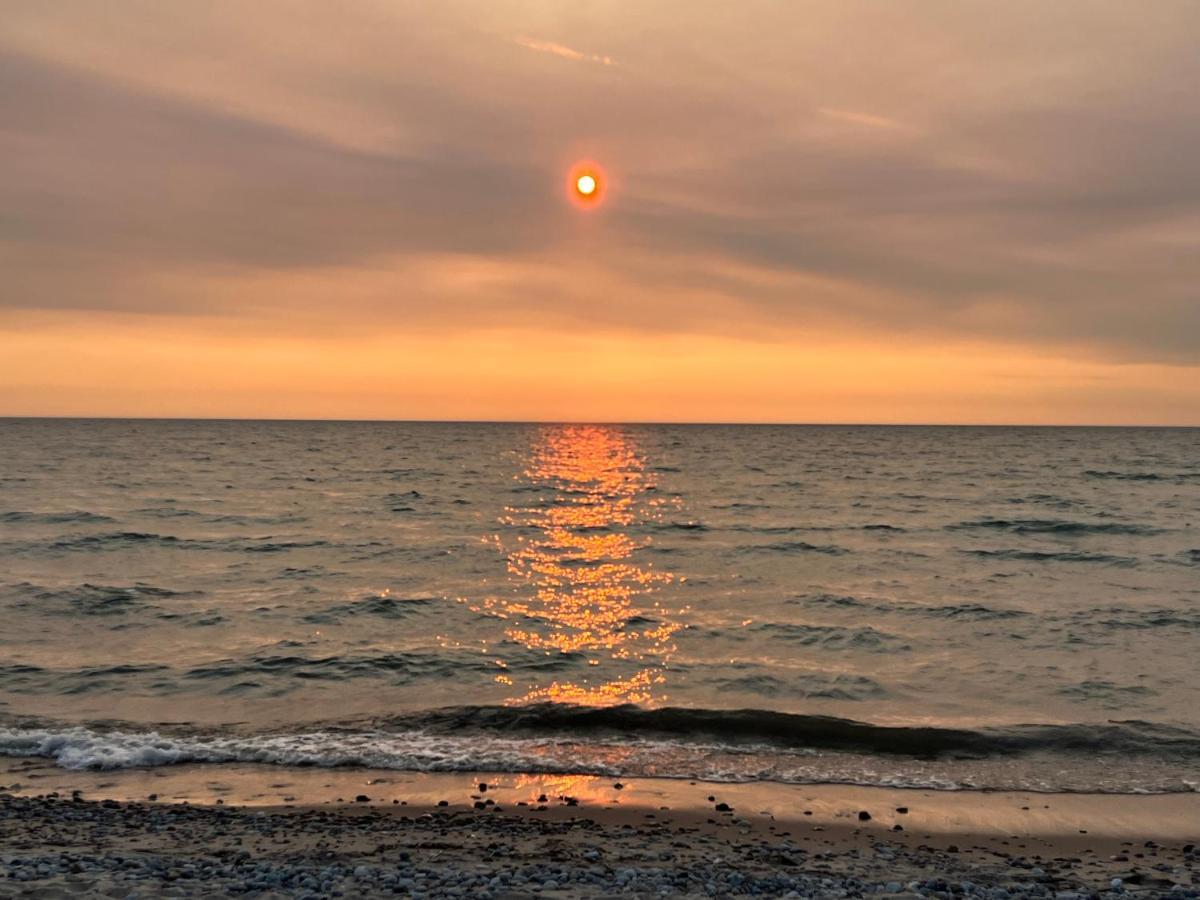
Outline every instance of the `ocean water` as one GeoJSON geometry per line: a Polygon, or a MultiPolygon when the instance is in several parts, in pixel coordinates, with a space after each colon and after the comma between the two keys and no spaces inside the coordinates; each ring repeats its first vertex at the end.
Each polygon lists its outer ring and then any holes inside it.
{"type": "Polygon", "coordinates": [[[534,771],[688,778],[1122,792],[1195,790],[1200,782],[1200,429],[654,426],[0,419],[0,754],[48,757],[75,768],[243,761],[444,771],[534,771]]]}

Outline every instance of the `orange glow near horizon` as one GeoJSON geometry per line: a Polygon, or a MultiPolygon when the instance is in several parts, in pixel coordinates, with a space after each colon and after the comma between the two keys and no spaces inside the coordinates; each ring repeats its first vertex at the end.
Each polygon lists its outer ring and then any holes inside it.
{"type": "Polygon", "coordinates": [[[620,429],[598,426],[562,426],[544,429],[522,480],[548,490],[531,506],[508,510],[508,523],[539,529],[541,533],[508,551],[508,571],[516,579],[517,595],[510,599],[489,598],[480,609],[506,619],[505,637],[542,653],[586,654],[592,667],[617,661],[621,675],[531,687],[511,703],[550,701],[592,706],[652,702],[665,678],[664,671],[674,646],[672,638],[680,626],[660,604],[646,599],[674,576],[634,562],[632,556],[645,543],[636,541],[626,529],[656,516],[662,501],[649,498],[653,485],[639,453],[620,429]]]}
{"type": "Polygon", "coordinates": [[[606,192],[607,180],[602,168],[596,163],[589,161],[579,161],[570,167],[567,180],[567,196],[577,207],[585,209],[593,208],[600,204],[606,192]]]}
{"type": "MultiPolygon", "coordinates": [[[[548,316],[536,325],[509,308],[510,327],[392,329],[362,333],[359,316],[345,317],[333,328],[304,308],[338,289],[338,296],[369,310],[369,283],[336,269],[325,279],[302,272],[237,287],[206,281],[210,294],[246,301],[253,297],[288,297],[291,315],[261,319],[248,315],[236,331],[214,318],[64,311],[0,324],[0,415],[75,416],[618,422],[622,421],[1049,424],[1200,424],[1194,399],[1200,387],[1200,368],[1062,357],[1042,348],[1003,343],[908,339],[814,325],[804,337],[751,340],[738,335],[584,331],[548,316]]],[[[537,270],[463,267],[453,260],[459,281],[446,280],[449,290],[537,277],[537,270]]],[[[611,309],[634,317],[655,298],[621,281],[605,281],[596,276],[611,309]]],[[[686,297],[658,288],[657,300],[682,310],[686,297]]],[[[584,257],[574,265],[592,276],[584,257]]]]}

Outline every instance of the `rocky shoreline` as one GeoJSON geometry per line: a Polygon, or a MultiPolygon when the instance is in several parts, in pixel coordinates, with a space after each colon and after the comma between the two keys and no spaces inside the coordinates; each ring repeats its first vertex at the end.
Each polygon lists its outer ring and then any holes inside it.
{"type": "Polygon", "coordinates": [[[1160,846],[1154,841],[1100,858],[1094,854],[1050,857],[979,844],[936,847],[872,833],[793,836],[704,819],[662,821],[643,811],[639,821],[601,822],[588,816],[542,819],[532,813],[440,807],[422,811],[363,805],[335,808],[260,809],[0,795],[0,896],[208,897],[238,895],[265,897],[391,896],[501,898],[591,896],[694,897],[731,896],[1057,898],[1153,896],[1200,897],[1200,854],[1194,845],[1160,846]]]}

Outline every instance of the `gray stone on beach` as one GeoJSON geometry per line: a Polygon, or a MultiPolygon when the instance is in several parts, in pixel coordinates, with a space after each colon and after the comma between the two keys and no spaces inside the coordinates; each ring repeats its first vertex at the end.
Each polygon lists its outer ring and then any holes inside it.
{"type": "MultiPolygon", "coordinates": [[[[1096,888],[1070,876],[1070,860],[1056,860],[1053,878],[1028,863],[1010,869],[1005,858],[984,865],[965,856],[873,838],[867,853],[850,847],[822,852],[764,835],[743,834],[715,848],[708,837],[657,822],[610,827],[582,818],[569,822],[442,811],[409,819],[366,808],[354,816],[326,810],[292,814],[130,804],[113,808],[85,802],[0,798],[0,897],[7,887],[39,892],[83,877],[89,896],[148,896],[238,895],[371,897],[398,894],[435,897],[566,896],[751,896],[858,897],[874,895],[950,897],[979,896],[998,900],[1018,896],[1071,899],[1090,896],[1096,888]],[[38,850],[18,849],[32,830],[42,835],[38,850]],[[321,847],[304,850],[298,842],[309,840],[321,847]],[[809,865],[832,866],[834,871],[811,870],[809,865]],[[610,868],[601,861],[606,856],[620,863],[610,868]],[[223,848],[212,842],[223,834],[223,848]],[[71,848],[94,847],[85,854],[71,848]]],[[[1178,848],[1158,866],[1184,876],[1187,856],[1178,848]]],[[[1102,880],[1108,897],[1118,896],[1111,872],[1102,880]]],[[[1172,896],[1194,896],[1197,891],[1172,885],[1172,896]]],[[[1145,884],[1140,895],[1166,894],[1145,884]]]]}

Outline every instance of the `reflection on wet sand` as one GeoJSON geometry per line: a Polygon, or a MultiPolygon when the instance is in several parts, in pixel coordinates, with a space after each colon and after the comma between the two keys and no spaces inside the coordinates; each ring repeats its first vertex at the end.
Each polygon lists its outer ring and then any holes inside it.
{"type": "Polygon", "coordinates": [[[584,654],[595,676],[531,686],[510,703],[551,701],[593,706],[660,701],[665,669],[674,646],[672,637],[681,626],[661,607],[654,593],[674,576],[633,560],[638,549],[646,544],[629,533],[640,523],[657,519],[660,505],[643,459],[629,437],[616,428],[597,426],[557,426],[542,431],[520,480],[544,491],[530,506],[508,508],[504,522],[519,533],[514,547],[507,548],[508,568],[517,588],[512,598],[492,598],[484,607],[508,620],[506,638],[545,653],[584,654]]]}
{"type": "Polygon", "coordinates": [[[614,779],[590,775],[540,775],[520,774],[507,778],[520,801],[532,805],[560,800],[568,800],[574,803],[605,806],[619,803],[622,795],[620,790],[614,789],[614,779]]]}

